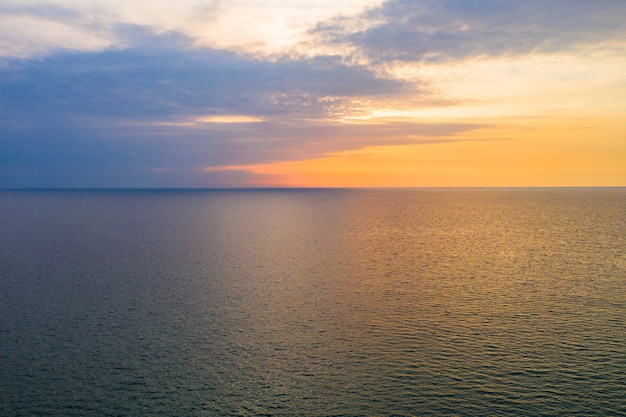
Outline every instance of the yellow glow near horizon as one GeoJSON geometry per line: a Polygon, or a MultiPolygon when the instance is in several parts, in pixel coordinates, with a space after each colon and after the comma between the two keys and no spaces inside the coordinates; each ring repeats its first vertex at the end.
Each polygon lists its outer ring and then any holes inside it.
{"type": "Polygon", "coordinates": [[[537,118],[535,128],[516,125],[511,121],[503,121],[500,128],[472,132],[445,139],[438,143],[369,147],[357,150],[333,153],[323,157],[298,161],[290,161],[244,166],[205,168],[205,172],[234,170],[247,171],[258,176],[258,181],[248,185],[261,186],[304,187],[390,187],[461,186],[617,186],[626,184],[626,142],[623,135],[626,130],[626,120],[604,119],[571,120],[567,119],[545,121],[537,118]],[[603,141],[596,141],[597,135],[602,135],[603,141]]]}
{"type": "Polygon", "coordinates": [[[264,119],[256,117],[243,115],[221,115],[219,116],[207,116],[196,118],[195,121],[199,123],[251,123],[260,122],[264,120],[264,119]]]}
{"type": "Polygon", "coordinates": [[[435,143],[391,146],[375,146],[335,153],[309,160],[280,162],[232,168],[258,175],[258,182],[251,185],[274,186],[345,187],[464,186],[626,186],[626,80],[623,74],[623,58],[610,56],[592,63],[590,57],[574,58],[542,57],[527,62],[523,59],[467,63],[463,66],[440,66],[438,76],[433,79],[433,85],[440,90],[441,96],[449,98],[450,104],[426,104],[416,107],[398,101],[388,108],[376,107],[376,103],[357,103],[356,112],[346,114],[337,121],[350,124],[381,125],[397,123],[465,123],[482,124],[486,128],[435,139],[435,143]]]}
{"type": "Polygon", "coordinates": [[[412,106],[410,100],[406,103],[396,102],[389,107],[376,107],[376,103],[357,103],[352,113],[348,112],[336,120],[346,124],[381,125],[397,123],[473,123],[488,126],[480,130],[437,139],[433,143],[412,145],[374,146],[329,154],[314,159],[222,168],[247,171],[258,176],[258,181],[252,185],[273,186],[347,187],[460,186],[626,186],[626,81],[623,74],[623,58],[616,56],[575,57],[545,56],[482,62],[467,62],[462,65],[404,68],[402,76],[411,79],[411,71],[432,72],[432,84],[449,103],[412,106]]]}
{"type": "Polygon", "coordinates": [[[214,116],[207,116],[186,118],[181,120],[161,121],[156,123],[157,125],[164,126],[191,128],[199,128],[206,124],[237,124],[256,123],[264,121],[265,119],[257,117],[244,115],[216,115],[214,116]]]}

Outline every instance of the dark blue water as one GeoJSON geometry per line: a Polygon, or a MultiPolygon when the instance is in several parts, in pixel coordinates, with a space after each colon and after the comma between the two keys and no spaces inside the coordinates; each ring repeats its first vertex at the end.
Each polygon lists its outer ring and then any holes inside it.
{"type": "Polygon", "coordinates": [[[626,189],[483,189],[192,191],[0,191],[0,416],[131,416],[240,416],[581,415],[626,415],[626,189]]]}

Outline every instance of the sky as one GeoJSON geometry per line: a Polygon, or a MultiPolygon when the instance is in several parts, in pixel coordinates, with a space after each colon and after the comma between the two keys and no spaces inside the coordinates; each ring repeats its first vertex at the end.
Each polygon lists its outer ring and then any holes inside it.
{"type": "Polygon", "coordinates": [[[88,0],[84,1],[0,0],[0,188],[424,187],[439,186],[626,186],[626,1],[622,0],[266,0],[88,0]]]}

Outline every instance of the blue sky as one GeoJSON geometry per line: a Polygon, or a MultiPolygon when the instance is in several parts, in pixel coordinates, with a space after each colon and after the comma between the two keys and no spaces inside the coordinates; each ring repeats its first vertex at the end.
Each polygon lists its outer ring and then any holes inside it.
{"type": "Polygon", "coordinates": [[[425,0],[320,2],[188,1],[21,1],[4,1],[0,6],[0,187],[174,187],[368,185],[350,178],[387,177],[390,151],[414,157],[397,159],[406,167],[388,176],[388,185],[626,185],[626,172],[618,167],[626,160],[625,100],[626,94],[626,1],[431,1],[425,0]],[[509,183],[489,183],[489,175],[476,173],[489,162],[496,177],[509,153],[524,155],[514,170],[505,172],[509,183]],[[580,158],[591,153],[594,157],[580,165],[580,158]],[[593,133],[566,133],[583,129],[593,133]],[[555,180],[540,183],[550,174],[555,180]]]}

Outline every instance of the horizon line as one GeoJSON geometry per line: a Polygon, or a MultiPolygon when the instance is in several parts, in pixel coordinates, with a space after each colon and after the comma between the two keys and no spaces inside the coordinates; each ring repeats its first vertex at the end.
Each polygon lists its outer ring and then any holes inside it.
{"type": "Polygon", "coordinates": [[[544,186],[531,185],[527,186],[393,186],[383,187],[379,186],[343,187],[323,187],[305,186],[297,187],[293,186],[287,187],[273,186],[255,187],[145,187],[5,187],[0,187],[0,191],[256,191],[271,190],[273,191],[284,190],[388,190],[435,189],[581,189],[604,188],[626,188],[626,185],[586,185],[544,186]]]}

